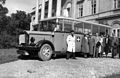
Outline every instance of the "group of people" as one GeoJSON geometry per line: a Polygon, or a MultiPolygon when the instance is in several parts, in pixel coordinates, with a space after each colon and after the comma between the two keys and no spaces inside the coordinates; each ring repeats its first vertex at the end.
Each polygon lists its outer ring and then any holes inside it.
{"type": "MultiPolygon", "coordinates": [[[[112,36],[108,35],[108,33],[105,37],[102,33],[100,36],[97,32],[95,36],[94,36],[91,34],[85,34],[81,41],[81,52],[85,53],[84,54],[84,57],[102,57],[104,52],[107,58],[108,53],[111,52],[112,54],[112,56],[110,57],[114,58],[117,54],[118,53],[119,53],[119,57],[120,57],[119,46],[120,48],[119,42],[119,38],[115,37],[115,36],[113,33],[112,36]]],[[[65,58],[69,59],[71,55],[72,57],[73,55],[73,59],[77,59],[75,57],[75,38],[74,31],[72,30],[70,35],[68,35],[66,40],[67,42],[67,47],[68,45],[67,50],[67,57],[65,58]]]]}

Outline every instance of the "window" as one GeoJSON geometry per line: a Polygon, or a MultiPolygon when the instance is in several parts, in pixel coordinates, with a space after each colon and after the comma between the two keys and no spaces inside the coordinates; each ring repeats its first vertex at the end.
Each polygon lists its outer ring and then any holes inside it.
{"type": "Polygon", "coordinates": [[[78,22],[74,23],[74,28],[75,32],[79,33],[83,33],[83,23],[81,22],[78,22]]]}
{"type": "Polygon", "coordinates": [[[52,7],[52,17],[56,16],[56,12],[57,4],[57,0],[53,0],[52,3],[53,4],[52,7]]]}
{"type": "Polygon", "coordinates": [[[82,17],[83,15],[83,5],[84,4],[80,3],[76,6],[78,6],[78,17],[82,17]]]}
{"type": "Polygon", "coordinates": [[[88,23],[84,23],[84,33],[87,34],[91,33],[91,24],[88,23]]]}
{"type": "Polygon", "coordinates": [[[97,28],[100,26],[96,25],[92,25],[92,34],[95,35],[97,33],[99,33],[99,29],[97,28]]]}
{"type": "Polygon", "coordinates": [[[64,20],[64,31],[66,32],[70,32],[72,29],[73,21],[69,20],[64,20]]]}
{"type": "Polygon", "coordinates": [[[116,2],[118,0],[114,0],[114,8],[116,9],[117,8],[116,5],[117,5],[116,2]]]}
{"type": "Polygon", "coordinates": [[[45,2],[45,16],[43,17],[47,18],[48,16],[48,2],[49,1],[45,2]]]}
{"type": "Polygon", "coordinates": [[[96,0],[91,0],[92,12],[92,14],[95,14],[96,12],[96,0]]]}
{"type": "Polygon", "coordinates": [[[55,20],[51,20],[49,21],[42,21],[40,27],[40,31],[54,31],[54,29],[56,26],[56,21],[55,20]]]}
{"type": "Polygon", "coordinates": [[[115,9],[120,8],[120,0],[114,0],[114,7],[115,9]]]}
{"type": "Polygon", "coordinates": [[[55,25],[54,31],[58,31],[56,32],[60,31],[58,32],[62,31],[63,26],[62,28],[63,24],[63,20],[61,19],[59,19],[57,23],[56,21],[56,27],[55,25]]]}

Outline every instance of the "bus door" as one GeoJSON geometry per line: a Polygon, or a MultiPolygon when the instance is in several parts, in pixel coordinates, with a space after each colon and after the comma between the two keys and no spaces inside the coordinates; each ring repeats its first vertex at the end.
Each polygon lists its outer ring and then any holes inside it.
{"type": "Polygon", "coordinates": [[[81,22],[76,22],[74,25],[74,29],[76,38],[75,42],[76,46],[75,44],[76,48],[75,51],[77,52],[81,52],[81,45],[83,34],[83,23],[81,22]]]}
{"type": "Polygon", "coordinates": [[[75,47],[76,45],[75,50],[77,52],[81,52],[81,44],[83,35],[79,33],[80,34],[75,34],[76,39],[75,42],[75,47]]]}
{"type": "Polygon", "coordinates": [[[68,51],[67,50],[67,40],[66,42],[67,37],[70,33],[70,32],[72,29],[73,21],[71,20],[66,20],[68,19],[65,20],[64,18],[64,29],[63,27],[64,35],[64,41],[63,42],[64,52],[68,51]]]}
{"type": "Polygon", "coordinates": [[[59,20],[58,22],[60,23],[57,23],[55,28],[54,29],[54,43],[55,51],[61,51],[61,53],[64,49],[63,45],[65,44],[63,44],[64,38],[64,33],[62,31],[63,26],[62,28],[62,22],[59,20]]]}
{"type": "Polygon", "coordinates": [[[64,42],[64,33],[60,32],[54,32],[54,43],[55,51],[63,51],[64,49],[63,45],[64,46],[63,40],[64,42]]]}

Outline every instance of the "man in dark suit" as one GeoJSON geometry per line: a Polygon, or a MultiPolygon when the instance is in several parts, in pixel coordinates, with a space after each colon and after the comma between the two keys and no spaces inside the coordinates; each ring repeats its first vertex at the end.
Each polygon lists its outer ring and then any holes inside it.
{"type": "Polygon", "coordinates": [[[120,38],[118,38],[118,43],[119,41],[118,45],[118,49],[119,57],[120,59],[120,38]]]}
{"type": "Polygon", "coordinates": [[[116,56],[118,51],[119,41],[117,37],[116,38],[114,34],[113,33],[112,42],[112,57],[113,59],[115,55],[116,56]]]}
{"type": "Polygon", "coordinates": [[[111,39],[109,35],[107,35],[105,39],[105,47],[104,50],[107,58],[108,53],[111,51],[111,39]]]}

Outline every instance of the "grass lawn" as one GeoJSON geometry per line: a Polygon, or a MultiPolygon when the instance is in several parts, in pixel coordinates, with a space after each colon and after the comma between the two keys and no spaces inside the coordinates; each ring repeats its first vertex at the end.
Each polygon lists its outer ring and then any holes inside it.
{"type": "Polygon", "coordinates": [[[9,62],[18,60],[18,55],[16,51],[16,49],[0,49],[0,64],[6,63],[9,62]]]}

